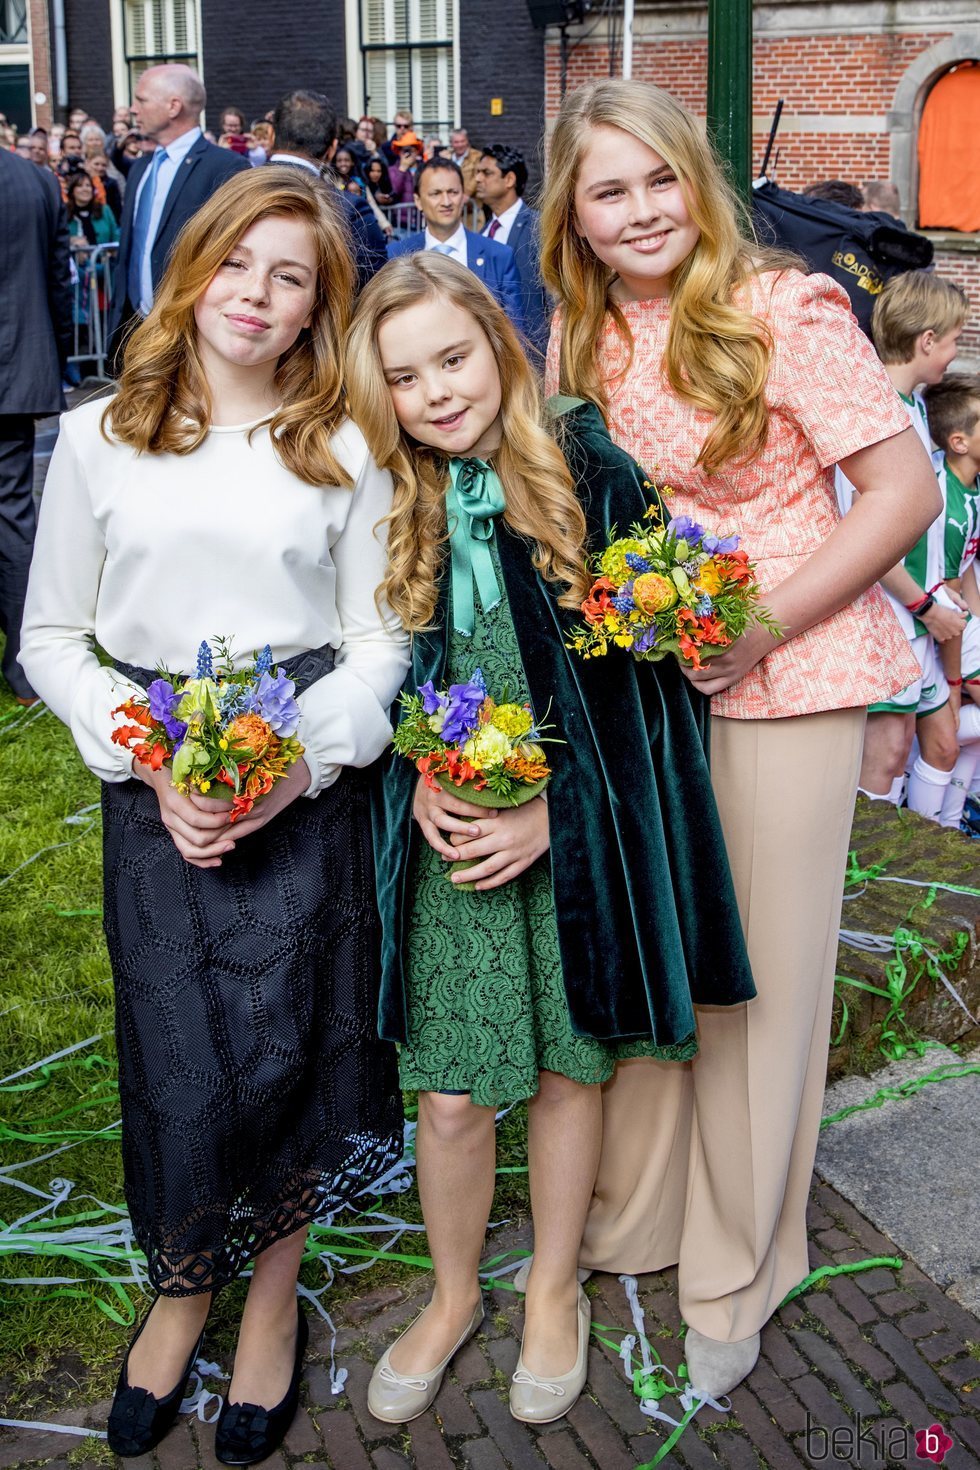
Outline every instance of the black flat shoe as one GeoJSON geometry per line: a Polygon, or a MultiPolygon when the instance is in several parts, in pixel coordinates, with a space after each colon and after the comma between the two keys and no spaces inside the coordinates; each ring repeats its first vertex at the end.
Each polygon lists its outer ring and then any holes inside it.
{"type": "Polygon", "coordinates": [[[270,1409],[248,1403],[243,1404],[224,1402],[217,1421],[215,1437],[215,1456],[221,1463],[232,1466],[246,1466],[260,1462],[273,1453],[283,1441],[297,1410],[299,1397],[299,1384],[309,1332],[306,1316],[297,1302],[297,1334],[293,1372],[287,1392],[279,1404],[270,1409]]]}
{"type": "Polygon", "coordinates": [[[191,1373],[202,1346],[204,1335],[203,1329],[189,1358],[183,1376],[175,1388],[163,1398],[158,1399],[149,1390],[129,1385],[127,1371],[131,1351],[146,1325],[151,1312],[147,1312],[128,1349],[121,1368],[107,1424],[107,1443],[115,1455],[122,1457],[139,1456],[152,1450],[165,1436],[176,1421],[191,1373]]]}

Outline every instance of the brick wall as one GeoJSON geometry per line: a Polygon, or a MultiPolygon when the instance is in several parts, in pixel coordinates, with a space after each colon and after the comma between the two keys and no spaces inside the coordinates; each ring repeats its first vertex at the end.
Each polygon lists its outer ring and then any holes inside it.
{"type": "Polygon", "coordinates": [[[966,236],[951,245],[936,242],[935,267],[937,271],[963,288],[971,302],[972,314],[958,345],[958,362],[975,370],[980,367],[980,241],[973,237],[966,236]]]}
{"type": "Polygon", "coordinates": [[[528,163],[531,190],[540,176],[540,146],[544,125],[543,85],[544,65],[544,31],[533,29],[525,0],[497,0],[492,6],[484,0],[462,0],[460,11],[460,84],[461,118],[475,147],[503,141],[522,150],[528,163]],[[491,97],[502,97],[504,110],[500,117],[490,115],[491,97]],[[506,65],[501,65],[502,53],[506,56],[506,65]]]}
{"type": "Polygon", "coordinates": [[[66,4],[65,8],[68,78],[69,109],[81,106],[104,127],[110,126],[114,105],[113,97],[109,0],[86,0],[85,4],[66,4]]]}
{"type": "Polygon", "coordinates": [[[340,0],[295,0],[271,9],[266,0],[236,0],[233,4],[208,0],[201,5],[204,79],[208,95],[207,120],[216,133],[222,108],[232,106],[244,108],[247,123],[266,114],[286,92],[305,87],[328,95],[341,115],[347,114],[347,100],[344,7],[340,0]]]}
{"type": "MultiPolygon", "coordinates": [[[[888,178],[891,146],[884,122],[899,83],[908,66],[927,48],[952,33],[948,29],[913,33],[872,33],[852,35],[755,36],[753,52],[753,105],[756,121],[754,160],[761,163],[768,123],[779,97],[784,98],[784,119],[776,141],[779,149],[778,183],[795,190],[819,178],[844,177],[860,184],[871,177],[888,178]],[[821,120],[816,126],[793,126],[800,115],[821,120]],[[849,120],[860,124],[849,130],[849,120]]],[[[706,109],[707,41],[702,35],[676,39],[640,36],[635,40],[634,76],[663,87],[701,117],[706,109]]],[[[569,57],[568,89],[609,75],[609,48],[603,36],[576,44],[569,57]]],[[[558,41],[549,37],[546,49],[546,114],[553,120],[560,100],[560,58],[558,41]]]]}

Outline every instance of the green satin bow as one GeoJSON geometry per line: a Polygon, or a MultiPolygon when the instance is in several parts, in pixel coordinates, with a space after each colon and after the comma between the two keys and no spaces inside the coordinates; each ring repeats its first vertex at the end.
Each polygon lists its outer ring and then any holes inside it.
{"type": "Polygon", "coordinates": [[[485,612],[500,604],[501,597],[489,545],[493,532],[493,518],[503,513],[506,507],[503,488],[494,470],[481,459],[451,458],[450,463],[450,483],[447,489],[447,515],[450,539],[453,624],[456,631],[466,636],[472,636],[475,625],[474,583],[485,612]]]}

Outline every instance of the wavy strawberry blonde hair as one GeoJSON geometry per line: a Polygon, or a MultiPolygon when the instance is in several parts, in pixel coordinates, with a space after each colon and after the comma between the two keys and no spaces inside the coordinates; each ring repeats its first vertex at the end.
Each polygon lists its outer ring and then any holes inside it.
{"type": "Polygon", "coordinates": [[[698,461],[708,474],[718,472],[726,462],[750,459],[766,443],[769,416],[765,390],[773,346],[767,326],[738,303],[751,277],[766,269],[800,264],[788,254],[763,250],[753,241],[748,216],[697,120],[661,88],[635,80],[609,80],[581,87],[563,99],[551,140],[549,167],[541,207],[541,267],[546,286],[562,301],[561,390],[594,401],[607,415],[608,398],[600,366],[600,347],[608,311],[624,344],[625,363],[615,375],[621,379],[632,364],[633,342],[627,321],[608,290],[615,277],[576,228],[575,195],[578,174],[595,126],[618,128],[653,149],[676,174],[700,238],[671,280],[670,325],[662,369],[675,395],[712,415],[714,422],[701,447],[698,461]]]}
{"type": "Polygon", "coordinates": [[[507,497],[504,519],[510,528],[530,541],[533,565],[548,580],[565,586],[558,599],[562,606],[578,610],[591,585],[584,568],[585,519],[565,458],[551,434],[543,427],[540,388],[512,324],[482,282],[469,269],[434,252],[419,252],[392,260],[365,288],[358,300],[346,345],[346,383],[351,416],[360,428],[378,465],[391,471],[395,486],[392,512],[388,517],[388,569],[379,594],[411,633],[432,627],[447,538],[446,491],[449,476],[448,459],[441,451],[408,438],[397,422],[378,347],[379,328],[392,316],[423,301],[443,301],[468,312],[489,341],[501,378],[502,443],[492,460],[507,497]]]}
{"type": "Polygon", "coordinates": [[[306,221],[316,245],[317,275],[311,325],[279,359],[275,380],[281,406],[268,422],[276,453],[285,467],[310,484],[351,486],[351,479],[331,450],[331,437],[344,419],[341,344],[352,313],[356,274],[343,217],[324,187],[294,167],[273,165],[238,173],[223,184],[182,229],[150,314],[128,339],[118,392],[103,413],[102,432],[143,452],[189,454],[203,442],[211,423],[211,398],[198,347],[194,307],[215,274],[253,224],[268,217],[293,217],[306,221]]]}

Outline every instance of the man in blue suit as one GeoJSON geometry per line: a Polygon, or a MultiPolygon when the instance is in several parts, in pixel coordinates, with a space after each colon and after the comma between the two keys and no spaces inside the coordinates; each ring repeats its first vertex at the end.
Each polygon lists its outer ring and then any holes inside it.
{"type": "Polygon", "coordinates": [[[133,112],[142,135],[157,144],[155,151],[137,160],[128,176],[113,289],[114,297],[110,323],[111,353],[117,354],[130,325],[148,314],[174,244],[183,225],[229,176],[250,167],[248,160],[232,150],[217,147],[204,139],[198,120],[206,102],[205,88],[195,73],[184,64],[170,63],[149,68],[140,76],[133,99],[133,112]]]}
{"type": "Polygon", "coordinates": [[[451,161],[436,156],[423,164],[418,173],[416,183],[416,200],[426,221],[425,230],[388,243],[388,258],[424,250],[435,250],[465,264],[481,279],[504,309],[519,332],[524,330],[520,283],[513,254],[510,248],[466,229],[462,224],[462,212],[466,197],[461,169],[451,161]]]}
{"type": "Polygon", "coordinates": [[[524,156],[517,150],[501,143],[483,150],[476,172],[476,198],[491,210],[491,218],[483,233],[485,238],[508,246],[513,252],[520,283],[526,337],[537,366],[542,367],[547,349],[552,312],[552,303],[543,285],[540,274],[539,214],[523,201],[528,172],[524,156]]]}

